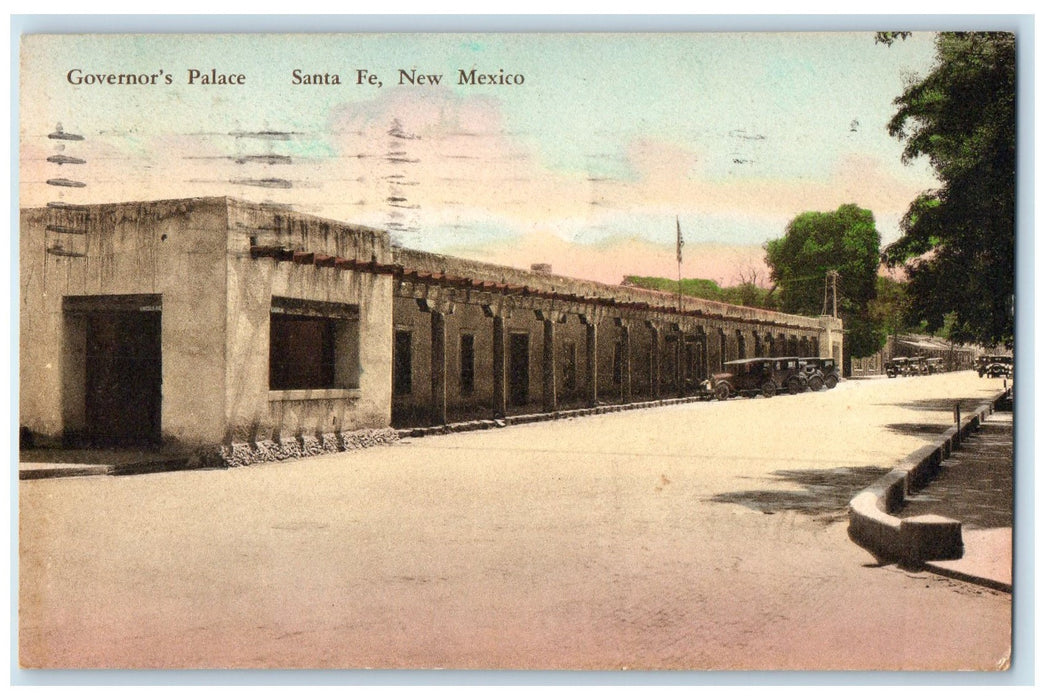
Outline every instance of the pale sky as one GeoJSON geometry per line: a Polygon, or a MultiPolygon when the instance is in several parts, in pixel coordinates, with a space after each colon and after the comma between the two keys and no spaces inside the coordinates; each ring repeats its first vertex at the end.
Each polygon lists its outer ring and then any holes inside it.
{"type": "Polygon", "coordinates": [[[301,211],[352,223],[387,228],[402,245],[521,267],[544,261],[563,274],[615,283],[625,274],[675,276],[676,216],[686,238],[682,275],[735,283],[740,273],[762,266],[762,243],[780,236],[795,214],[853,203],[872,210],[885,244],[899,236],[898,221],[916,194],[937,184],[927,163],[901,164],[902,145],[885,128],[907,80],[928,73],[935,55],[930,32],[884,47],[867,33],[286,35],[95,35],[22,38],[20,109],[20,206],[40,206],[52,201],[90,203],[220,195],[288,204],[301,211]],[[156,85],[71,84],[82,75],[156,74],[156,85]],[[460,70],[524,76],[517,85],[460,85],[460,70]],[[244,75],[245,85],[188,85],[189,70],[244,75]],[[341,85],[293,85],[294,72],[338,75],[341,85]],[[400,85],[400,70],[441,77],[438,85],[400,85]],[[54,177],[84,182],[83,189],[46,185],[54,177]],[[59,125],[83,141],[48,139],[59,125]],[[84,159],[85,164],[47,162],[55,154],[84,159]],[[360,69],[382,82],[357,84],[360,69]]]}

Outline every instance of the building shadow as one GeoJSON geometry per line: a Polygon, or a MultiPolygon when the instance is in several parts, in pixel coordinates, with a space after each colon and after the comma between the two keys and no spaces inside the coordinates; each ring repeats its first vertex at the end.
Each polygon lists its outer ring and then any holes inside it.
{"type": "Polygon", "coordinates": [[[882,467],[868,465],[853,467],[840,467],[828,470],[777,470],[770,475],[774,480],[793,483],[800,488],[793,490],[757,490],[739,491],[717,494],[706,501],[739,505],[768,514],[784,511],[794,511],[829,523],[845,520],[848,516],[848,502],[859,492],[890,470],[882,467]]]}

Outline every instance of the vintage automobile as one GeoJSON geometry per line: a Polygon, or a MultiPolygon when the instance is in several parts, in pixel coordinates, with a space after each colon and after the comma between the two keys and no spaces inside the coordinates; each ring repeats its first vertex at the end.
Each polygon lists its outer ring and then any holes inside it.
{"type": "Polygon", "coordinates": [[[894,378],[901,375],[907,375],[909,371],[910,361],[908,357],[901,356],[895,357],[885,362],[885,369],[886,373],[889,378],[894,378]]]}
{"type": "Polygon", "coordinates": [[[903,371],[904,376],[914,376],[925,375],[930,373],[928,358],[920,356],[908,358],[903,371]]]}
{"type": "Polygon", "coordinates": [[[809,389],[813,391],[818,391],[822,388],[833,389],[839,382],[839,371],[834,358],[800,358],[800,362],[806,375],[809,389]]]}
{"type": "Polygon", "coordinates": [[[926,360],[928,374],[934,374],[942,372],[945,370],[942,358],[933,357],[926,360]]]}
{"type": "Polygon", "coordinates": [[[1013,360],[1012,356],[991,355],[977,357],[977,372],[980,377],[986,376],[991,377],[1011,377],[1013,368],[1013,360]]]}
{"type": "Polygon", "coordinates": [[[724,362],[724,371],[713,375],[712,379],[715,397],[720,400],[725,400],[733,396],[755,396],[759,394],[770,397],[785,389],[792,394],[800,393],[808,389],[808,381],[797,357],[780,357],[776,358],[754,358],[724,362]]]}

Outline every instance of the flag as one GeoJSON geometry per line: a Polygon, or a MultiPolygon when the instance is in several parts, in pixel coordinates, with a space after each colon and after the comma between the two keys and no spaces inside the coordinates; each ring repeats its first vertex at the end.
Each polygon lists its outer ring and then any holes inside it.
{"type": "Polygon", "coordinates": [[[677,260],[680,265],[682,261],[682,250],[684,243],[679,220],[677,216],[677,260]]]}

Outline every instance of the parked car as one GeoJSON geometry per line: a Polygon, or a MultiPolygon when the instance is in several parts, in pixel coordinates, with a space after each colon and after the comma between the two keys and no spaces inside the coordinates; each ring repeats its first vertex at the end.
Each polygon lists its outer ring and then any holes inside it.
{"type": "Polygon", "coordinates": [[[931,374],[939,373],[944,371],[943,359],[934,357],[926,359],[928,373],[931,374]]]}
{"type": "Polygon", "coordinates": [[[1010,356],[990,355],[980,356],[977,360],[977,371],[980,377],[986,376],[993,377],[1011,377],[1013,368],[1013,358],[1010,356]]]}
{"type": "Polygon", "coordinates": [[[929,367],[927,358],[921,357],[915,357],[910,359],[909,366],[909,375],[924,375],[929,374],[929,367]]]}
{"type": "Polygon", "coordinates": [[[794,395],[808,389],[808,381],[797,357],[781,357],[779,358],[755,358],[731,361],[724,363],[724,371],[713,375],[714,392],[717,399],[725,400],[733,396],[754,396],[760,394],[768,398],[785,389],[794,395]]]}
{"type": "Polygon", "coordinates": [[[894,378],[897,376],[908,374],[910,358],[902,356],[898,357],[895,357],[885,362],[885,369],[886,373],[889,378],[894,378]]]}
{"type": "Polygon", "coordinates": [[[818,391],[822,388],[832,389],[837,385],[840,377],[838,368],[834,358],[800,358],[803,368],[806,375],[809,389],[813,391],[818,391]]]}

